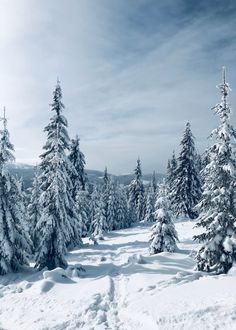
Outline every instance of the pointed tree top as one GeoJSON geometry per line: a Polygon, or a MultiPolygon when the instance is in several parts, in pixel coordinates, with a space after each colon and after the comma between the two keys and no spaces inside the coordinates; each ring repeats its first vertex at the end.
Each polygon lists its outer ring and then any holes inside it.
{"type": "Polygon", "coordinates": [[[217,88],[219,88],[221,92],[222,96],[223,104],[224,102],[224,107],[226,107],[226,100],[228,95],[231,90],[229,85],[226,81],[226,69],[224,65],[222,68],[222,83],[217,86],[217,88]]]}
{"type": "Polygon", "coordinates": [[[224,85],[226,82],[226,68],[224,65],[222,68],[222,81],[224,85]]]}
{"type": "Polygon", "coordinates": [[[40,171],[38,162],[36,162],[35,167],[35,176],[37,177],[38,176],[40,171]]]}
{"type": "Polygon", "coordinates": [[[78,134],[76,134],[74,139],[72,139],[76,146],[80,146],[79,145],[80,140],[78,134]]]}
{"type": "Polygon", "coordinates": [[[167,170],[171,169],[170,168],[171,163],[170,159],[168,159],[167,164],[167,170]]]}
{"type": "Polygon", "coordinates": [[[153,171],[152,180],[152,185],[155,186],[154,188],[156,188],[156,174],[155,170],[153,171]]]}
{"type": "Polygon", "coordinates": [[[141,166],[141,162],[140,157],[138,157],[137,162],[137,168],[140,168],[141,166]]]}
{"type": "Polygon", "coordinates": [[[107,166],[105,166],[104,175],[104,176],[105,181],[108,177],[107,166]]]}
{"type": "Polygon", "coordinates": [[[6,129],[7,123],[6,113],[6,109],[4,105],[3,110],[3,117],[0,118],[0,120],[2,120],[3,121],[4,129],[6,129]]]}
{"type": "Polygon", "coordinates": [[[139,156],[137,160],[137,165],[134,172],[135,172],[136,177],[139,178],[142,176],[141,166],[141,162],[139,156]]]}
{"type": "Polygon", "coordinates": [[[103,183],[104,183],[106,187],[109,181],[108,172],[107,171],[107,167],[105,167],[103,179],[103,183]]]}

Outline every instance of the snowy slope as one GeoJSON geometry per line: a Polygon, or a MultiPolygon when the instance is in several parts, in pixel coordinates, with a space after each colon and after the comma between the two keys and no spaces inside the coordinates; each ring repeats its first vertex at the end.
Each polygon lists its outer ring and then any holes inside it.
{"type": "Polygon", "coordinates": [[[193,259],[197,245],[192,242],[193,230],[193,222],[185,221],[176,224],[180,240],[178,254],[163,253],[153,256],[149,256],[148,251],[149,227],[142,225],[129,229],[112,232],[97,246],[87,244],[84,249],[71,252],[67,258],[71,266],[67,271],[59,270],[39,272],[29,269],[24,273],[7,275],[0,278],[0,329],[19,330],[28,329],[32,330],[51,329],[59,330],[66,329],[118,329],[122,330],[141,329],[149,330],[160,329],[236,329],[236,269],[232,269],[228,275],[215,276],[203,274],[194,270],[195,263],[193,259]],[[82,264],[85,272],[80,268],[82,264]]]}

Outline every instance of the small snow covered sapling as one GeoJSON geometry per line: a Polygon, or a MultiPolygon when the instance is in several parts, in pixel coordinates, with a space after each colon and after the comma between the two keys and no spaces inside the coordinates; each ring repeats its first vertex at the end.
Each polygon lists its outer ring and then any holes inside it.
{"type": "Polygon", "coordinates": [[[169,252],[173,252],[177,249],[176,242],[178,238],[172,218],[172,214],[170,210],[170,205],[167,194],[167,189],[164,183],[160,188],[159,195],[156,202],[155,206],[155,210],[154,217],[156,222],[152,227],[151,232],[150,245],[149,250],[150,248],[150,254],[155,254],[166,251],[169,252]]]}

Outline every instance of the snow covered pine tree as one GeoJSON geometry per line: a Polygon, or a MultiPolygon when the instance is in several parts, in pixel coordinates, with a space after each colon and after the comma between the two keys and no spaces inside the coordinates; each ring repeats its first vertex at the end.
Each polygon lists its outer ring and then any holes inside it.
{"type": "Polygon", "coordinates": [[[77,212],[77,216],[79,220],[79,225],[81,229],[81,233],[82,237],[84,237],[88,234],[90,226],[91,216],[90,211],[91,213],[91,206],[89,205],[91,202],[91,196],[90,196],[88,191],[84,190],[82,190],[77,192],[76,199],[77,212]]]}
{"type": "Polygon", "coordinates": [[[175,156],[175,152],[173,151],[171,160],[168,160],[167,170],[166,181],[167,188],[168,192],[168,196],[173,212],[174,210],[174,200],[175,182],[176,177],[177,161],[175,156]]]}
{"type": "Polygon", "coordinates": [[[230,90],[229,85],[225,80],[225,70],[223,67],[223,81],[218,87],[222,95],[221,102],[213,108],[220,119],[220,124],[217,128],[213,130],[211,136],[217,141],[208,149],[209,162],[203,172],[204,176],[203,196],[198,206],[200,210],[200,215],[198,220],[197,227],[203,227],[204,231],[203,233],[194,237],[203,244],[198,253],[197,258],[197,268],[201,271],[220,273],[227,273],[236,257],[236,210],[233,201],[235,197],[236,168],[235,147],[236,132],[230,123],[230,116],[231,110],[227,100],[228,95],[230,90]]]}
{"type": "Polygon", "coordinates": [[[154,216],[155,206],[156,196],[153,185],[151,185],[148,187],[146,201],[145,216],[144,220],[148,222],[154,222],[154,216]]]}
{"type": "Polygon", "coordinates": [[[93,190],[91,197],[92,211],[92,219],[90,228],[89,233],[90,239],[94,241],[95,245],[97,243],[97,239],[101,239],[102,240],[104,239],[103,234],[103,229],[104,225],[103,224],[104,218],[102,213],[101,212],[101,204],[100,206],[101,200],[101,194],[98,190],[96,186],[95,187],[94,185],[93,190]]]}
{"type": "Polygon", "coordinates": [[[110,191],[110,179],[108,175],[107,168],[105,168],[103,179],[103,183],[102,186],[101,191],[98,191],[96,186],[92,195],[93,213],[93,219],[91,225],[91,239],[99,240],[103,240],[104,238],[104,233],[110,230],[110,225],[113,225],[108,223],[109,220],[108,207],[110,191]]]}
{"type": "Polygon", "coordinates": [[[107,210],[107,226],[109,231],[116,229],[117,223],[117,186],[113,179],[110,180],[109,188],[109,192],[107,210]]]}
{"type": "Polygon", "coordinates": [[[156,198],[157,188],[157,184],[155,171],[154,170],[151,183],[147,186],[145,188],[144,200],[143,215],[144,220],[148,222],[153,222],[154,220],[154,209],[156,198]]]}
{"type": "Polygon", "coordinates": [[[87,177],[85,171],[85,157],[83,153],[81,152],[79,144],[79,139],[77,135],[76,135],[75,139],[72,139],[71,141],[69,157],[70,162],[71,162],[75,169],[75,171],[72,171],[71,175],[72,187],[73,185],[72,196],[74,200],[76,200],[76,196],[79,190],[85,190],[85,186],[87,181],[87,177]]]}
{"type": "Polygon", "coordinates": [[[102,188],[101,193],[101,197],[100,204],[102,220],[103,232],[108,232],[112,226],[112,223],[109,223],[109,220],[113,220],[109,218],[108,211],[108,207],[110,191],[111,187],[110,188],[111,183],[110,181],[110,177],[108,176],[107,167],[106,167],[104,172],[102,188]]]}
{"type": "Polygon", "coordinates": [[[128,212],[127,195],[124,187],[120,185],[117,185],[116,198],[116,223],[114,224],[114,228],[115,230],[125,228],[129,227],[128,226],[128,212]]]}
{"type": "Polygon", "coordinates": [[[36,226],[40,218],[41,213],[40,202],[39,204],[40,195],[39,174],[38,167],[36,167],[35,173],[32,186],[29,191],[30,195],[30,200],[27,209],[27,218],[29,230],[29,233],[31,237],[34,249],[37,249],[40,240],[40,236],[37,236],[38,231],[35,231],[36,226]]]}
{"type": "Polygon", "coordinates": [[[13,152],[14,148],[9,139],[9,133],[7,129],[7,120],[5,116],[5,108],[4,110],[4,117],[2,118],[4,127],[1,132],[0,145],[0,210],[1,208],[0,217],[0,275],[3,275],[13,271],[18,271],[23,266],[28,264],[27,256],[31,251],[31,242],[26,229],[23,225],[24,221],[22,217],[23,213],[20,211],[23,209],[22,200],[20,197],[16,179],[8,173],[6,164],[14,160],[13,152]]]}
{"type": "Polygon", "coordinates": [[[131,182],[129,186],[129,194],[128,207],[129,211],[130,223],[143,220],[144,212],[143,208],[144,204],[144,188],[142,180],[142,176],[141,165],[140,159],[138,157],[137,164],[137,165],[134,172],[135,176],[135,177],[131,182]]]}
{"type": "Polygon", "coordinates": [[[86,236],[89,230],[90,224],[90,208],[89,204],[91,201],[91,197],[88,191],[87,186],[88,181],[87,176],[85,172],[85,155],[81,152],[79,144],[79,139],[77,135],[76,135],[75,139],[72,139],[71,142],[69,156],[68,155],[69,160],[73,166],[73,169],[70,174],[70,178],[72,183],[72,197],[76,203],[77,209],[77,215],[79,219],[79,225],[81,228],[83,238],[86,236]]]}
{"type": "Polygon", "coordinates": [[[95,207],[94,211],[94,215],[93,220],[91,225],[92,231],[91,235],[91,239],[96,241],[97,240],[104,240],[104,229],[105,225],[104,224],[106,221],[103,210],[104,210],[104,206],[102,197],[103,196],[99,195],[94,207],[95,207]]]}
{"type": "Polygon", "coordinates": [[[160,187],[158,197],[155,206],[155,212],[154,214],[155,222],[151,230],[150,246],[149,249],[151,254],[155,254],[166,251],[169,252],[174,252],[176,249],[176,241],[178,241],[178,237],[175,228],[172,217],[172,214],[170,210],[170,206],[167,193],[167,188],[164,182],[160,187]]]}
{"type": "Polygon", "coordinates": [[[64,107],[62,101],[62,94],[59,80],[57,83],[53,96],[52,111],[56,113],[51,119],[49,124],[45,127],[44,131],[47,132],[47,140],[44,147],[45,152],[40,156],[42,160],[40,166],[40,188],[41,192],[40,203],[42,212],[38,223],[36,229],[41,238],[41,241],[36,256],[36,266],[39,270],[45,267],[49,269],[60,267],[65,268],[67,265],[64,255],[68,246],[82,245],[81,236],[81,230],[78,219],[76,205],[71,195],[72,185],[69,175],[73,170],[72,165],[66,155],[65,151],[69,149],[69,139],[67,131],[67,120],[62,114],[64,107]]]}
{"type": "Polygon", "coordinates": [[[175,178],[174,185],[172,185],[171,200],[174,212],[176,216],[182,215],[187,216],[191,219],[197,218],[198,214],[194,208],[197,204],[201,196],[201,183],[199,170],[197,162],[198,158],[195,148],[194,139],[192,134],[189,121],[188,121],[181,143],[182,148],[179,155],[177,168],[175,172],[175,178]]]}

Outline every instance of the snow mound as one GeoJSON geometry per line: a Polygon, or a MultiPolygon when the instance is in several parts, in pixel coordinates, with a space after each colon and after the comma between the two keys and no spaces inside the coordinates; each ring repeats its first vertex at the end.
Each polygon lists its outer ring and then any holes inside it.
{"type": "Polygon", "coordinates": [[[51,280],[52,282],[59,283],[73,283],[73,282],[68,276],[68,272],[65,270],[59,267],[49,271],[44,271],[43,274],[43,278],[46,280],[51,280]]]}
{"type": "Polygon", "coordinates": [[[233,266],[229,271],[227,275],[230,276],[236,276],[236,264],[233,265],[233,266]]]}
{"type": "Polygon", "coordinates": [[[65,271],[67,277],[73,278],[76,277],[83,277],[84,273],[86,272],[84,268],[81,264],[76,264],[74,265],[69,265],[65,271]]]}
{"type": "Polygon", "coordinates": [[[17,292],[19,292],[19,293],[24,291],[25,290],[30,289],[33,284],[33,283],[26,281],[22,281],[18,287],[17,288],[17,292]]]}
{"type": "Polygon", "coordinates": [[[135,264],[146,264],[147,262],[141,254],[134,254],[128,257],[128,263],[135,264]]]}
{"type": "Polygon", "coordinates": [[[42,275],[43,275],[43,280],[36,284],[40,293],[46,293],[52,289],[55,285],[56,284],[68,284],[77,283],[70,278],[77,277],[78,277],[78,271],[79,267],[70,265],[67,269],[63,269],[59,267],[55,269],[48,271],[44,271],[42,275]]]}
{"type": "Polygon", "coordinates": [[[44,280],[44,282],[43,280],[39,288],[39,289],[41,293],[46,293],[52,289],[54,287],[55,283],[52,281],[48,280],[44,280]]]}

